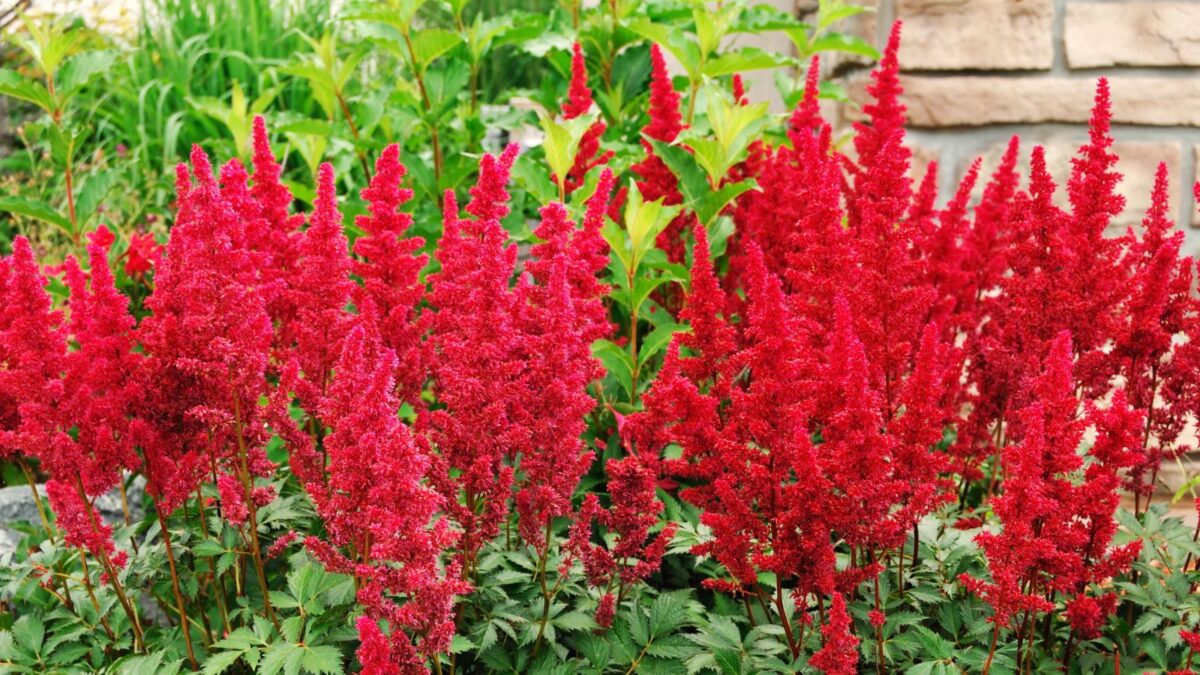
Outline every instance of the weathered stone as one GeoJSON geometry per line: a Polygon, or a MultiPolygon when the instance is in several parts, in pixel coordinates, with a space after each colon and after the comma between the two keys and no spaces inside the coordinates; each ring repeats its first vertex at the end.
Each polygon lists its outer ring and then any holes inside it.
{"type": "MultiPolygon", "coordinates": [[[[1165,161],[1171,178],[1170,189],[1171,214],[1177,214],[1180,202],[1182,146],[1174,142],[1144,142],[1116,141],[1111,149],[1119,158],[1117,169],[1123,176],[1117,191],[1126,198],[1125,210],[1114,220],[1114,226],[1121,227],[1140,223],[1150,205],[1150,198],[1158,164],[1165,161]]],[[[1070,208],[1066,187],[1071,171],[1071,160],[1087,139],[1083,134],[1076,136],[1054,136],[1039,142],[1023,141],[1017,167],[1026,181],[1032,148],[1042,144],[1046,149],[1047,166],[1058,187],[1055,194],[1055,201],[1060,207],[1070,208]]],[[[1005,142],[995,145],[984,152],[980,179],[976,186],[975,197],[980,197],[984,185],[997,166],[1007,146],[1005,142]]]]}
{"type": "MultiPolygon", "coordinates": [[[[953,77],[903,76],[902,81],[910,126],[918,127],[982,126],[991,124],[1056,122],[1087,123],[1093,105],[1096,83],[1093,78],[968,76],[953,77]]],[[[1200,78],[1178,78],[1140,75],[1110,78],[1115,123],[1165,126],[1200,126],[1200,78]]],[[[851,96],[860,103],[865,100],[865,78],[859,78],[850,88],[851,96]]]]}
{"type": "MultiPolygon", "coordinates": [[[[24,522],[40,527],[40,518],[29,485],[17,485],[0,488],[0,561],[14,550],[22,537],[21,533],[10,528],[11,524],[24,522]]],[[[115,490],[96,499],[95,506],[102,519],[109,524],[123,524],[124,515],[119,491],[115,490]]],[[[132,516],[136,520],[140,520],[143,514],[142,501],[144,480],[138,478],[127,492],[127,496],[132,516]]],[[[47,508],[48,504],[44,485],[39,484],[38,489],[47,508]]]]}
{"type": "Polygon", "coordinates": [[[1064,37],[1067,62],[1071,68],[1085,68],[1115,66],[1200,66],[1200,34],[1196,31],[1200,23],[1200,4],[1192,2],[1131,2],[1109,3],[1072,2],[1066,7],[1064,37]]]}
{"type": "Polygon", "coordinates": [[[1053,62],[1052,25],[1054,12],[1052,0],[897,0],[896,17],[904,21],[899,59],[904,70],[948,70],[969,69],[992,70],[1048,70],[1053,62]]]}

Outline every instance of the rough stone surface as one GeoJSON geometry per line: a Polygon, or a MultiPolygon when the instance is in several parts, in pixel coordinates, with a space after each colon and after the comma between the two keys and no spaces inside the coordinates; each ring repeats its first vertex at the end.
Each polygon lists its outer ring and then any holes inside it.
{"type": "MultiPolygon", "coordinates": [[[[1097,84],[1092,78],[1043,77],[955,76],[951,77],[905,76],[902,80],[911,126],[918,127],[981,126],[994,124],[1062,122],[1079,124],[1088,122],[1097,84]]],[[[1159,126],[1200,126],[1200,78],[1131,75],[1110,77],[1115,123],[1159,126]]],[[[851,96],[860,103],[865,99],[864,78],[860,78],[850,88],[851,96]]]]}
{"type": "Polygon", "coordinates": [[[947,70],[970,69],[993,70],[1048,70],[1053,64],[1052,26],[1054,13],[1053,0],[896,0],[896,17],[904,21],[900,57],[902,68],[909,70],[947,70]]]}
{"type": "MultiPolygon", "coordinates": [[[[1166,162],[1171,179],[1170,188],[1170,201],[1172,214],[1180,207],[1180,167],[1182,159],[1182,145],[1174,142],[1134,142],[1116,141],[1112,151],[1120,157],[1117,169],[1124,177],[1117,190],[1126,198],[1126,208],[1113,224],[1122,228],[1140,223],[1150,204],[1150,198],[1158,163],[1166,162]]],[[[1027,176],[1031,152],[1035,145],[1045,145],[1047,165],[1057,185],[1056,204],[1067,209],[1069,204],[1066,188],[1071,169],[1071,159],[1086,140],[1086,136],[1053,136],[1040,142],[1023,141],[1018,165],[1023,176],[1027,176]]],[[[1008,145],[1004,141],[983,152],[983,163],[980,180],[974,192],[977,199],[981,194],[983,185],[997,166],[1008,145]]],[[[965,166],[960,168],[960,173],[965,171],[965,166]]]]}
{"type": "MultiPolygon", "coordinates": [[[[40,518],[31,491],[27,484],[0,488],[0,562],[15,550],[23,534],[7,525],[24,522],[40,526],[40,518]]],[[[96,499],[96,508],[105,522],[112,524],[125,523],[119,490],[115,490],[96,499]]],[[[143,481],[138,478],[127,492],[127,499],[129,503],[132,517],[139,520],[142,516],[143,481]]],[[[48,509],[48,504],[44,485],[38,485],[38,489],[48,509]]]]}
{"type": "Polygon", "coordinates": [[[1130,2],[1110,3],[1072,2],[1066,7],[1064,31],[1065,52],[1068,65],[1072,68],[1089,68],[1115,66],[1200,66],[1200,2],[1130,2]]]}

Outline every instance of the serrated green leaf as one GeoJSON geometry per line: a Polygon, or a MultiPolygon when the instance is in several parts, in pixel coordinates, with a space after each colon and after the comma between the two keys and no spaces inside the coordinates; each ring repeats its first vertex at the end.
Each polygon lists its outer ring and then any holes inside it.
{"type": "Polygon", "coordinates": [[[304,670],[315,675],[341,675],[344,671],[341,652],[335,647],[327,645],[321,646],[306,646],[303,651],[303,657],[300,663],[304,670]]]}
{"type": "Polygon", "coordinates": [[[8,196],[0,198],[0,212],[10,212],[44,221],[56,226],[71,235],[73,229],[69,220],[47,203],[17,196],[8,196]]]}
{"type": "Polygon", "coordinates": [[[224,651],[211,653],[205,661],[203,669],[203,675],[218,675],[228,669],[241,658],[242,653],[238,651],[224,651]]]}

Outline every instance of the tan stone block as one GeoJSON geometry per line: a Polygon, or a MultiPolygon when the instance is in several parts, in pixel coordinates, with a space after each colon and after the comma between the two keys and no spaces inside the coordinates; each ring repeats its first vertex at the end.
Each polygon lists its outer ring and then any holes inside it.
{"type": "MultiPolygon", "coordinates": [[[[1171,180],[1169,192],[1173,219],[1180,200],[1182,147],[1176,142],[1118,141],[1114,143],[1112,150],[1119,158],[1116,170],[1123,175],[1117,192],[1126,198],[1125,210],[1114,220],[1114,225],[1122,227],[1140,223],[1150,205],[1150,199],[1158,164],[1165,161],[1171,180]]],[[[1084,134],[1077,136],[1054,136],[1039,142],[1023,140],[1017,167],[1022,177],[1022,187],[1027,185],[1032,148],[1042,144],[1046,149],[1047,166],[1056,184],[1055,202],[1062,208],[1070,209],[1067,186],[1072,166],[1071,160],[1087,140],[1084,134]]],[[[1007,140],[984,151],[980,177],[974,192],[975,199],[981,195],[984,186],[998,165],[1008,145],[1007,140]]]]}
{"type": "Polygon", "coordinates": [[[1065,8],[1064,41],[1068,65],[1072,68],[1086,68],[1116,66],[1200,66],[1200,4],[1192,2],[1131,2],[1109,3],[1072,2],[1065,8]]]}
{"type": "MultiPolygon", "coordinates": [[[[993,124],[1058,122],[1087,123],[1095,96],[1096,80],[1086,77],[1009,77],[987,76],[936,77],[912,75],[901,77],[909,122],[913,127],[980,126],[993,124]]],[[[1139,75],[1110,78],[1115,123],[1166,126],[1200,126],[1200,78],[1178,78],[1139,75]]],[[[850,85],[851,96],[860,103],[865,99],[865,78],[860,78],[850,85]]]]}
{"type": "Polygon", "coordinates": [[[970,69],[993,70],[1048,70],[1053,64],[1052,26],[1054,13],[1052,0],[896,0],[896,17],[904,21],[899,59],[903,70],[947,70],[970,69]]]}

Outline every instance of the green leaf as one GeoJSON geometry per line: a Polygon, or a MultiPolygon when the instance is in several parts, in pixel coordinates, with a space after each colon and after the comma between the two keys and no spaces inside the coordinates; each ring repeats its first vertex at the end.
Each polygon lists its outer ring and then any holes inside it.
{"type": "Polygon", "coordinates": [[[10,212],[44,221],[53,224],[69,234],[73,234],[73,229],[69,220],[46,203],[18,196],[0,197],[0,212],[10,212]]]}
{"type": "Polygon", "coordinates": [[[874,7],[854,4],[848,4],[840,0],[835,2],[821,2],[818,11],[818,29],[822,30],[839,21],[866,12],[872,12],[876,11],[874,7]]]}
{"type": "Polygon", "coordinates": [[[471,651],[477,649],[477,645],[466,637],[455,633],[450,648],[450,653],[455,654],[459,654],[471,651]]]}
{"type": "Polygon", "coordinates": [[[259,675],[275,675],[285,670],[289,673],[297,673],[304,655],[303,647],[287,642],[277,642],[268,648],[259,666],[259,675]]]}
{"type": "Polygon", "coordinates": [[[811,42],[810,48],[814,51],[819,52],[833,51],[853,54],[876,60],[880,58],[878,50],[868,42],[861,38],[855,36],[838,33],[828,33],[811,42]]]}
{"type": "Polygon", "coordinates": [[[741,665],[741,652],[730,649],[723,649],[714,653],[714,659],[721,672],[727,675],[740,675],[742,670],[741,665]]]}
{"type": "Polygon", "coordinates": [[[326,645],[322,646],[309,646],[305,647],[301,664],[305,670],[316,675],[340,675],[344,672],[341,653],[336,647],[326,645]]]}
{"type": "Polygon", "coordinates": [[[708,226],[724,210],[726,206],[738,197],[748,191],[755,189],[755,185],[749,181],[725,184],[718,190],[707,193],[694,210],[701,223],[708,226]]]}
{"type": "Polygon", "coordinates": [[[758,48],[748,47],[734,52],[727,52],[716,58],[706,62],[702,73],[708,77],[714,78],[751,71],[798,65],[798,60],[781,54],[769,52],[758,48]]]}
{"type": "Polygon", "coordinates": [[[52,114],[56,108],[55,100],[42,83],[35,80],[25,78],[10,69],[0,69],[0,94],[32,103],[40,108],[48,114],[52,114]]]}
{"type": "Polygon", "coordinates": [[[546,159],[560,186],[564,184],[567,176],[575,161],[580,141],[593,120],[593,116],[583,116],[561,123],[544,113],[541,117],[541,125],[545,135],[543,143],[546,159]]]}
{"type": "Polygon", "coordinates": [[[558,199],[558,192],[557,187],[542,163],[537,161],[530,155],[526,153],[519,156],[512,169],[512,176],[514,181],[534,196],[538,202],[547,203],[558,199]]]}
{"type": "Polygon", "coordinates": [[[83,87],[97,75],[110,71],[116,58],[116,52],[109,50],[100,51],[85,51],[70,58],[63,64],[59,77],[59,89],[64,95],[68,96],[83,87]]]}
{"type": "Polygon", "coordinates": [[[680,189],[689,205],[696,205],[712,189],[704,171],[693,156],[682,146],[665,143],[656,139],[647,139],[651,143],[655,153],[680,181],[680,189]]]}
{"type": "Polygon", "coordinates": [[[632,396],[632,380],[633,364],[627,351],[609,340],[601,339],[593,343],[591,347],[592,354],[603,363],[608,373],[612,375],[628,396],[632,396]]]}
{"type": "Polygon", "coordinates": [[[594,630],[597,626],[591,615],[576,611],[565,612],[555,617],[551,622],[556,626],[567,631],[573,631],[594,630]]]}
{"type": "Polygon", "coordinates": [[[224,672],[241,658],[243,652],[237,651],[225,651],[219,652],[211,653],[205,661],[203,671],[203,675],[218,675],[224,672]]]}
{"type": "Polygon", "coordinates": [[[113,171],[99,171],[90,175],[79,190],[76,205],[77,218],[81,224],[87,223],[95,214],[97,208],[109,194],[118,181],[117,173],[113,171]]]}
{"type": "Polygon", "coordinates": [[[687,326],[673,323],[669,323],[658,326],[645,337],[639,346],[638,359],[639,365],[643,365],[651,358],[666,347],[676,333],[688,330],[687,326]]]}
{"type": "Polygon", "coordinates": [[[39,655],[44,641],[45,629],[42,619],[35,615],[27,614],[18,619],[13,625],[12,632],[18,644],[32,654],[39,655]]]}
{"type": "Polygon", "coordinates": [[[461,43],[463,38],[458,34],[445,29],[427,28],[416,32],[412,38],[412,50],[417,62],[415,65],[418,70],[423,70],[435,60],[461,43]]]}

